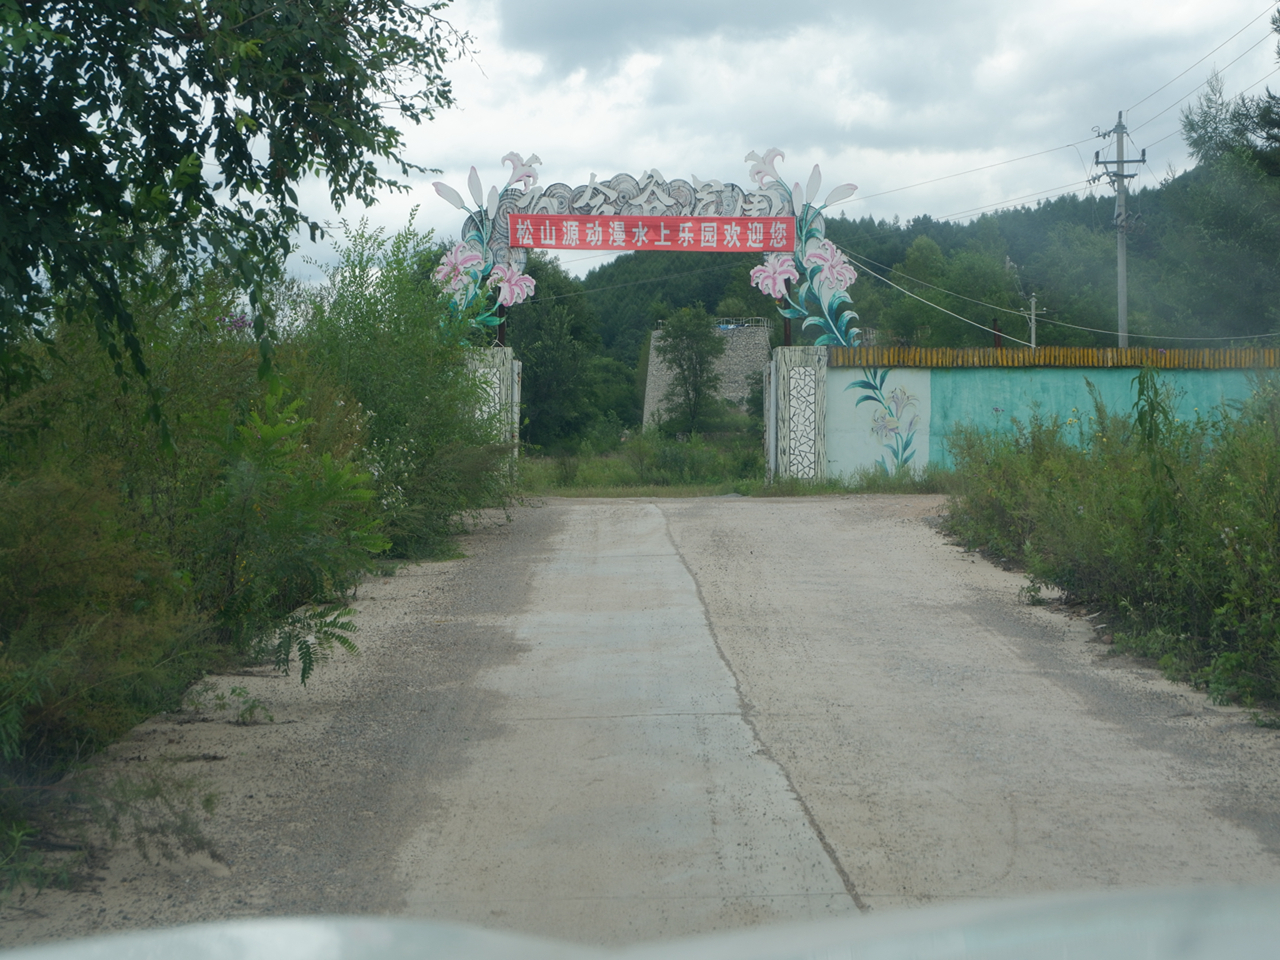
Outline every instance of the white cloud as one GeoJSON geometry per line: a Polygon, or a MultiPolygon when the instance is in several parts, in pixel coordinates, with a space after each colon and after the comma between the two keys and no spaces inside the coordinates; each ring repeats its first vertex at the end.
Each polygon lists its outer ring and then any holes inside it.
{"type": "MultiPolygon", "coordinates": [[[[1136,103],[1265,11],[1253,0],[1106,3],[1090,0],[1051,4],[988,0],[944,4],[919,0],[890,4],[810,2],[801,6],[751,0],[660,0],[628,5],[576,0],[537,3],[487,0],[456,5],[450,17],[476,38],[475,54],[450,68],[458,106],[427,125],[405,131],[409,158],[444,174],[413,178],[411,195],[389,198],[366,213],[372,222],[396,229],[413,203],[421,204],[420,224],[456,235],[461,218],[429,188],[435,178],[462,188],[473,163],[486,184],[507,182],[498,158],[510,150],[542,157],[541,182],[585,183],[592,171],[603,177],[657,167],[668,176],[746,181],[745,152],[777,145],[787,153],[783,174],[801,180],[819,162],[829,183],[852,179],[866,198],[846,205],[849,216],[947,215],[1077,182],[1091,173],[1092,152],[1107,143],[1090,139],[1093,127],[1111,128],[1117,111],[1136,103]],[[898,188],[1086,139],[1073,148],[908,190],[898,188]]],[[[1136,109],[1128,120],[1136,146],[1152,145],[1148,184],[1163,173],[1167,163],[1188,165],[1179,136],[1153,142],[1178,129],[1178,108],[1151,118],[1259,40],[1264,41],[1225,73],[1229,93],[1252,83],[1276,67],[1275,45],[1265,15],[1202,64],[1136,109]]],[[[306,189],[305,200],[324,206],[324,191],[306,189]]]]}

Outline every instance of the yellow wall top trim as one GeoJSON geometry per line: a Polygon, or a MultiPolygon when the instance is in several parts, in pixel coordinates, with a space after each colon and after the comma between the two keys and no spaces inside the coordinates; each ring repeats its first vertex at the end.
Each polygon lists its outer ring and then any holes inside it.
{"type": "Polygon", "coordinates": [[[1240,369],[1280,367],[1280,348],[1198,349],[1168,349],[1144,347],[1110,348],[1050,346],[1012,349],[879,346],[865,347],[828,347],[828,367],[918,367],[941,368],[977,367],[1152,367],[1166,369],[1240,369]]]}

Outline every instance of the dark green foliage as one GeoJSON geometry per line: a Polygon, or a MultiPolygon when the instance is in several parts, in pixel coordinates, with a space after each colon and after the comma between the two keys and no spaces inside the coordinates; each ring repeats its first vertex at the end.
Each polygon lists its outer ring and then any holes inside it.
{"type": "Polygon", "coordinates": [[[275,290],[293,323],[279,332],[275,374],[258,379],[258,346],[233,292],[219,285],[216,274],[185,297],[153,283],[129,287],[129,308],[152,365],[152,384],[161,390],[175,443],[166,453],[141,391],[123,391],[89,324],[62,323],[50,330],[51,346],[36,344],[31,382],[0,406],[0,742],[5,776],[30,781],[108,743],[152,712],[172,708],[199,674],[235,659],[272,663],[284,671],[297,664],[303,681],[336,646],[355,650],[346,596],[393,540],[401,555],[439,550],[461,512],[501,504],[510,481],[506,448],[493,442],[492,427],[476,416],[477,388],[468,368],[464,331],[441,325],[437,293],[422,265],[433,248],[410,229],[391,239],[357,232],[328,288],[275,290]]]}
{"type": "MultiPolygon", "coordinates": [[[[419,5],[399,0],[359,0],[339,5],[317,0],[281,4],[259,0],[212,0],[196,5],[174,0],[123,5],[113,0],[1,0],[0,54],[0,347],[5,394],[30,377],[28,331],[45,331],[55,306],[68,318],[92,321],[119,371],[126,364],[145,375],[146,363],[127,287],[157,270],[149,251],[161,251],[161,274],[170,285],[206,273],[211,262],[235,278],[256,308],[263,281],[274,277],[300,226],[320,229],[299,207],[295,186],[305,174],[321,174],[336,205],[354,197],[367,202],[390,182],[380,170],[384,161],[409,172],[391,116],[417,123],[452,101],[442,68],[456,37],[438,18],[443,3],[419,5]]],[[[264,333],[263,318],[255,312],[255,331],[264,333]]]]}
{"type": "Polygon", "coordinates": [[[76,479],[59,470],[46,468],[9,476],[0,483],[0,687],[0,753],[8,768],[21,759],[47,761],[77,750],[93,750],[128,730],[140,717],[176,698],[199,666],[186,662],[201,638],[200,624],[185,611],[186,580],[163,555],[147,549],[127,526],[119,497],[108,477],[76,479]]]}
{"type": "Polygon", "coordinates": [[[325,286],[302,297],[294,306],[300,357],[333,381],[358,415],[365,443],[359,457],[374,477],[379,519],[397,557],[422,557],[442,549],[462,514],[504,502],[506,474],[498,467],[508,454],[493,426],[476,417],[480,394],[467,366],[466,327],[443,319],[449,315],[430,276],[430,266],[438,253],[429,235],[418,232],[411,224],[392,237],[361,225],[351,231],[325,286]]]}
{"type": "Polygon", "coordinates": [[[712,415],[723,405],[716,393],[720,383],[720,376],[715,369],[716,360],[725,353],[726,342],[703,307],[699,304],[673,312],[664,322],[660,336],[653,340],[652,350],[663,362],[671,377],[670,385],[663,399],[667,420],[665,427],[672,432],[701,432],[711,426],[712,415]]]}
{"type": "Polygon", "coordinates": [[[643,411],[643,391],[644,382],[641,374],[620,361],[608,356],[597,356],[592,358],[589,370],[591,393],[597,418],[587,430],[588,434],[597,429],[602,421],[628,427],[640,424],[643,411]]]}
{"type": "Polygon", "coordinates": [[[601,349],[595,315],[578,282],[569,277],[557,261],[536,251],[530,258],[525,271],[536,280],[536,297],[510,308],[508,315],[508,342],[522,363],[522,439],[537,446],[550,446],[581,433],[597,415],[593,386],[594,363],[601,349]]]}
{"type": "Polygon", "coordinates": [[[615,422],[628,426],[639,423],[643,403],[636,400],[636,376],[629,366],[603,353],[596,313],[582,283],[570,277],[556,259],[535,251],[525,269],[537,282],[535,298],[509,308],[507,341],[523,364],[522,383],[522,439],[536,448],[572,447],[605,425],[615,422]]]}
{"type": "Polygon", "coordinates": [[[763,477],[763,455],[758,443],[752,443],[752,437],[721,434],[710,438],[694,434],[685,439],[672,439],[652,429],[638,434],[627,443],[622,452],[623,458],[633,471],[634,479],[629,482],[644,486],[663,486],[713,484],[763,477]]]}
{"type": "Polygon", "coordinates": [[[591,270],[582,283],[600,320],[604,349],[609,356],[632,366],[646,344],[656,318],[674,310],[699,304],[720,304],[727,299],[738,303],[746,316],[777,317],[775,303],[749,284],[749,271],[761,263],[758,255],[649,251],[624,254],[605,266],[591,270]]]}
{"type": "Polygon", "coordinates": [[[1248,402],[1182,423],[1170,416],[1172,397],[1151,371],[1135,381],[1136,402],[1131,415],[1116,414],[1098,405],[1087,423],[1034,419],[1009,435],[972,428],[960,431],[953,442],[957,485],[950,522],[953,532],[969,545],[1026,563],[1033,582],[1059,586],[1075,600],[1107,608],[1124,619],[1119,645],[1158,659],[1170,674],[1203,683],[1217,699],[1280,701],[1280,390],[1274,380],[1261,382],[1248,402]]]}
{"type": "Polygon", "coordinates": [[[614,441],[613,450],[603,450],[594,443],[584,443],[582,453],[574,454],[564,451],[554,457],[526,458],[521,465],[526,490],[539,493],[574,491],[578,495],[615,495],[644,492],[666,495],[696,495],[718,487],[729,489],[743,483],[759,485],[765,473],[760,439],[748,431],[745,418],[738,414],[735,422],[722,424],[737,428],[706,436],[695,434],[678,439],[652,429],[631,435],[623,442],[614,441]]]}
{"type": "Polygon", "coordinates": [[[277,394],[266,395],[260,412],[253,409],[225,445],[221,482],[200,507],[197,533],[200,551],[196,595],[201,606],[213,612],[217,628],[235,649],[270,659],[285,672],[296,652],[302,683],[336,642],[352,651],[350,611],[330,599],[346,594],[372,566],[372,557],[391,546],[380,530],[381,521],[367,508],[374,495],[370,475],[349,462],[335,460],[330,450],[312,456],[301,444],[308,422],[299,415],[302,399],[283,406],[277,394]]]}

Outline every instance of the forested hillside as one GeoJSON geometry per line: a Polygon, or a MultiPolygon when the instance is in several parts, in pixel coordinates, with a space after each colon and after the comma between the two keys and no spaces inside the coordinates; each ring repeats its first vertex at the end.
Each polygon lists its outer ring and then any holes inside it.
{"type": "MultiPolygon", "coordinates": [[[[827,220],[827,234],[857,263],[861,276],[850,292],[863,327],[875,328],[881,341],[937,346],[991,345],[992,335],[936,309],[937,305],[989,329],[997,318],[1004,333],[1026,340],[1027,320],[1004,311],[1024,312],[1034,291],[1044,323],[1038,330],[1039,343],[1114,345],[1116,324],[1115,200],[1112,191],[1101,185],[1093,196],[1068,195],[1032,206],[1002,210],[963,224],[923,217],[904,222],[841,217],[827,220]],[[887,284],[886,279],[931,303],[921,303],[887,284]]],[[[1175,343],[1146,337],[1249,337],[1273,333],[1280,327],[1280,127],[1273,97],[1223,99],[1220,83],[1211,82],[1209,91],[1184,117],[1184,134],[1198,162],[1195,168],[1129,195],[1129,212],[1138,215],[1128,237],[1129,327],[1135,344],[1171,345],[1175,343]]],[[[602,348],[608,355],[634,367],[647,332],[665,312],[700,302],[717,314],[777,315],[771,302],[748,285],[754,258],[692,253],[632,253],[590,272],[583,280],[600,322],[602,348]]]]}
{"type": "MultiPolygon", "coordinates": [[[[1036,294],[1039,344],[1113,345],[1117,342],[1115,194],[1102,184],[1090,195],[1069,194],[1037,204],[996,211],[963,224],[924,216],[905,222],[843,216],[826,221],[826,235],[842,248],[861,273],[850,293],[861,327],[875,331],[877,342],[937,346],[993,345],[996,322],[1008,347],[1029,339],[1026,312],[1036,294]]],[[[1134,346],[1224,346],[1234,342],[1209,338],[1264,338],[1280,332],[1280,116],[1274,96],[1226,99],[1213,79],[1206,94],[1184,116],[1184,135],[1197,162],[1192,169],[1130,194],[1128,208],[1133,221],[1128,238],[1129,331],[1134,346]]],[[[645,252],[626,254],[574,281],[552,257],[536,257],[529,270],[538,279],[538,297],[511,311],[511,341],[525,361],[526,440],[550,448],[611,425],[634,425],[639,421],[649,334],[661,317],[700,304],[715,317],[778,316],[774,302],[750,286],[749,271],[760,262],[755,255],[645,252]]],[[[812,342],[812,334],[796,330],[796,342],[812,342]]]]}

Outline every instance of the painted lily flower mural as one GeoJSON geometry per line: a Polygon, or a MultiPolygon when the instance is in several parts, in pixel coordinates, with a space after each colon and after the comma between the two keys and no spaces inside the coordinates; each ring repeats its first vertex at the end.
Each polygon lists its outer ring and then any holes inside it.
{"type": "Polygon", "coordinates": [[[497,303],[502,306],[511,306],[521,302],[533,293],[536,283],[534,279],[524,274],[515,265],[499,264],[492,268],[488,282],[491,289],[497,284],[498,290],[497,303]]]}
{"type": "Polygon", "coordinates": [[[817,268],[813,276],[813,282],[820,287],[829,290],[845,290],[857,280],[857,273],[845,256],[830,240],[823,239],[815,243],[809,242],[804,259],[805,268],[817,268]]]}
{"type": "Polygon", "coordinates": [[[450,292],[458,309],[465,309],[470,294],[470,290],[479,284],[485,257],[464,243],[458,243],[448,251],[433,275],[435,280],[446,290],[450,292]]]}
{"type": "Polygon", "coordinates": [[[787,296],[787,281],[799,281],[800,275],[792,261],[793,257],[787,254],[767,254],[763,265],[752,269],[750,273],[750,282],[768,296],[781,300],[787,296]]]}
{"type": "Polygon", "coordinates": [[[882,455],[878,464],[888,473],[895,473],[909,464],[917,452],[911,448],[921,421],[916,409],[919,400],[900,384],[886,394],[884,388],[891,369],[863,369],[864,379],[852,382],[844,389],[867,391],[855,401],[855,408],[868,401],[877,404],[879,409],[873,410],[871,431],[880,441],[892,460],[892,468],[882,455]]]}
{"type": "Polygon", "coordinates": [[[771,148],[765,151],[763,158],[753,150],[746,156],[745,160],[754,163],[749,171],[749,178],[759,186],[763,186],[766,178],[780,181],[776,168],[777,159],[785,159],[785,154],[777,148],[771,148]]]}
{"type": "Polygon", "coordinates": [[[821,170],[815,165],[804,188],[797,182],[788,188],[777,171],[777,161],[786,157],[781,150],[771,148],[761,155],[752,150],[744,159],[752,164],[748,176],[762,189],[769,182],[776,183],[789,196],[796,219],[796,250],[792,256],[769,254],[764,265],[751,271],[751,282],[766,295],[782,301],[778,309],[785,318],[802,320],[804,328],[817,327],[822,331],[816,341],[818,345],[854,346],[858,344],[860,330],[852,325],[859,318],[851,308],[847,289],[857,278],[857,272],[844,255],[825,235],[824,209],[853,195],[858,186],[850,183],[837,185],[820,205],[814,205],[821,186],[821,170]],[[786,282],[789,278],[793,285],[788,292],[786,282]]]}
{"type": "Polygon", "coordinates": [[[479,315],[471,321],[477,325],[495,327],[502,322],[497,309],[522,302],[533,293],[536,281],[523,273],[519,263],[495,261],[492,244],[501,195],[509,190],[526,192],[537,183],[536,165],[541,162],[535,154],[526,160],[514,152],[506,155],[501,162],[512,164],[512,174],[502,193],[491,185],[486,198],[476,167],[471,167],[468,178],[468,190],[475,205],[472,210],[457,190],[442,182],[432,184],[437,194],[457,208],[468,213],[464,238],[448,252],[434,273],[435,280],[451,294],[455,312],[460,315],[482,298],[482,289],[497,293],[492,302],[485,295],[479,315]]]}

